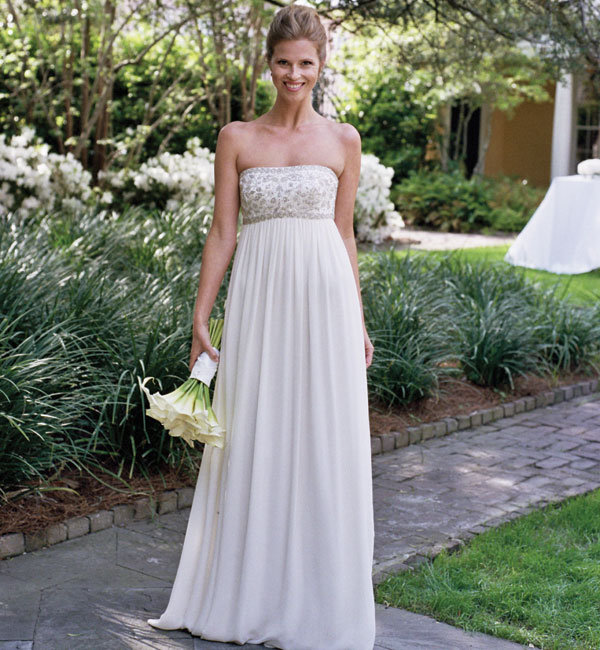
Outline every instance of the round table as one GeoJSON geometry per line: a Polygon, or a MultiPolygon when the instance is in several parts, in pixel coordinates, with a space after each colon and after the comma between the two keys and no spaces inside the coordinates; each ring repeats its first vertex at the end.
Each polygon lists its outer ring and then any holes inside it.
{"type": "Polygon", "coordinates": [[[514,265],[564,274],[575,274],[584,273],[600,267],[600,178],[574,175],[554,178],[545,197],[507,253],[504,259],[514,265]]]}

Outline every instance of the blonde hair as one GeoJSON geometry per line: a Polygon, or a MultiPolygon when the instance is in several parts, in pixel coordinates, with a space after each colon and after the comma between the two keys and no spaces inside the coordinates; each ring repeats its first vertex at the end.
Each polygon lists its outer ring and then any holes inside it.
{"type": "Polygon", "coordinates": [[[276,12],[269,28],[266,39],[266,57],[269,62],[272,58],[275,46],[280,42],[286,40],[298,40],[305,39],[311,41],[316,45],[319,60],[322,65],[326,57],[327,35],[316,10],[311,7],[303,5],[291,4],[276,12]]]}

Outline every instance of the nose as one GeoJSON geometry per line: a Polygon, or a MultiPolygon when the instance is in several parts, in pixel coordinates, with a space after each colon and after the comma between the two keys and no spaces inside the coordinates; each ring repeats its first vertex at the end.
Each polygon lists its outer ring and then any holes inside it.
{"type": "Polygon", "coordinates": [[[287,76],[292,79],[294,79],[299,76],[299,67],[297,68],[296,66],[292,65],[290,70],[287,76]]]}

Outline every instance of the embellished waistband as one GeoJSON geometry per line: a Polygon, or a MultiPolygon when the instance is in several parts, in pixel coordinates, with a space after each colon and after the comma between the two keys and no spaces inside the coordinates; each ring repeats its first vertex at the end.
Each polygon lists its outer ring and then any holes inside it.
{"type": "Polygon", "coordinates": [[[283,218],[290,219],[300,218],[303,219],[320,220],[335,219],[333,214],[313,213],[308,212],[304,214],[296,214],[292,215],[283,213],[284,214],[272,214],[255,216],[249,215],[242,215],[242,224],[248,224],[270,220],[283,218]]]}

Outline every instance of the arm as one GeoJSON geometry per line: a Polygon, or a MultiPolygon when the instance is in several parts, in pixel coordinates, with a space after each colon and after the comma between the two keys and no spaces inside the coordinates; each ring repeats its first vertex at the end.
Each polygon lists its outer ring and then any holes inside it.
{"type": "Polygon", "coordinates": [[[370,340],[366,329],[362,301],[358,268],[357,251],[353,225],[354,221],[354,205],[360,177],[361,157],[361,138],[356,128],[349,124],[341,124],[342,139],[345,155],[345,165],[339,181],[335,210],[335,221],[349,256],[355,279],[358,295],[365,342],[366,367],[372,363],[373,346],[370,340]]]}
{"type": "Polygon", "coordinates": [[[218,136],[214,165],[215,179],[215,196],[213,218],[202,253],[202,257],[198,290],[194,309],[193,328],[193,336],[189,367],[191,371],[197,358],[203,351],[207,351],[212,361],[217,361],[218,357],[211,348],[208,326],[210,315],[222,281],[236,246],[237,236],[237,225],[239,210],[239,195],[237,165],[237,144],[239,140],[239,124],[231,123],[221,129],[218,136]]]}

